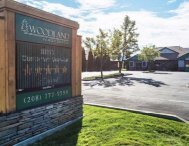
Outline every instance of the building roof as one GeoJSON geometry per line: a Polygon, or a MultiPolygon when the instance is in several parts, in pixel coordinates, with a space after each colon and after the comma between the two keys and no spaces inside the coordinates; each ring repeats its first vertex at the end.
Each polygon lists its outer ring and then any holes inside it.
{"type": "Polygon", "coordinates": [[[189,53],[187,53],[183,55],[178,58],[179,59],[184,59],[189,57],[189,53]]]}
{"type": "Polygon", "coordinates": [[[137,54],[127,59],[128,60],[135,61],[140,60],[138,58],[139,54],[137,54]]]}
{"type": "Polygon", "coordinates": [[[189,53],[189,48],[183,48],[186,53],[189,53]]]}
{"type": "Polygon", "coordinates": [[[157,57],[156,60],[165,60],[166,57],[168,61],[168,59],[177,59],[182,56],[188,53],[189,53],[189,48],[185,48],[178,46],[171,46],[167,47],[159,47],[157,48],[159,51],[164,49],[168,49],[174,51],[176,53],[177,53],[179,54],[174,57],[171,55],[168,57],[168,54],[167,57],[165,55],[161,54],[160,53],[160,57],[157,57]]]}
{"type": "Polygon", "coordinates": [[[159,56],[160,57],[156,57],[155,60],[169,60],[169,59],[165,57],[159,56]]]}
{"type": "MultiPolygon", "coordinates": [[[[161,47],[155,48],[160,51],[160,50],[167,49],[171,50],[176,53],[172,53],[168,54],[170,53],[166,53],[164,54],[165,53],[160,54],[160,56],[155,58],[155,60],[176,60],[181,57],[183,56],[187,56],[185,55],[189,54],[189,48],[185,48],[178,46],[172,46],[168,47],[161,47]]],[[[138,61],[138,55],[140,54],[137,54],[133,56],[127,59],[127,60],[134,61],[138,61]]]]}

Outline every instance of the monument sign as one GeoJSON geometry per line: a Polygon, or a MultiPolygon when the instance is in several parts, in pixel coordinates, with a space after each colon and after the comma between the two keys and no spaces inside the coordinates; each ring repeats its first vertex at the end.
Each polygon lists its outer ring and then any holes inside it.
{"type": "Polygon", "coordinates": [[[16,61],[16,93],[17,91],[16,100],[16,107],[18,110],[26,108],[31,107],[37,106],[42,104],[60,100],[71,96],[71,61],[72,33],[71,29],[58,25],[43,21],[30,17],[19,14],[16,14],[16,52],[17,56],[16,61]]]}
{"type": "Polygon", "coordinates": [[[36,137],[44,137],[48,131],[54,132],[61,129],[61,128],[82,118],[83,112],[82,106],[83,104],[83,99],[81,93],[81,59],[82,61],[81,36],[76,35],[79,27],[78,23],[74,21],[34,8],[17,2],[12,0],[0,0],[0,94],[0,145],[13,145],[17,143],[25,144],[21,143],[28,138],[27,142],[36,140],[36,137]],[[33,136],[35,139],[31,140],[33,136]]]}

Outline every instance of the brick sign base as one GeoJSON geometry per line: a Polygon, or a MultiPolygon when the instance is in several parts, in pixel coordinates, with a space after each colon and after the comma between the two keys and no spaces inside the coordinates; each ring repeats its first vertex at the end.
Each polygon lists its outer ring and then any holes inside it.
{"type": "Polygon", "coordinates": [[[12,145],[18,143],[31,137],[35,136],[48,130],[54,128],[67,122],[75,119],[82,116],[82,110],[83,98],[81,97],[75,97],[68,100],[63,101],[43,106],[38,108],[27,110],[21,112],[0,116],[0,144],[1,146],[12,145]]]}

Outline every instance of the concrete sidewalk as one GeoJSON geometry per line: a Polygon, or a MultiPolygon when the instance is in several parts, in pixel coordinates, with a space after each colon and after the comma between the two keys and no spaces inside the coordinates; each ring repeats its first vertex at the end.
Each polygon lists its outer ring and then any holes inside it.
{"type": "MultiPolygon", "coordinates": [[[[130,109],[138,111],[143,111],[147,113],[160,113],[166,115],[174,115],[182,118],[189,122],[189,89],[186,84],[189,83],[189,73],[179,72],[158,72],[154,73],[132,72],[124,72],[132,75],[124,77],[125,78],[106,79],[104,84],[97,81],[83,81],[83,87],[84,103],[89,104],[102,105],[104,106],[115,107],[123,109],[130,109]]],[[[91,72],[90,75],[94,75],[91,72]]]]}

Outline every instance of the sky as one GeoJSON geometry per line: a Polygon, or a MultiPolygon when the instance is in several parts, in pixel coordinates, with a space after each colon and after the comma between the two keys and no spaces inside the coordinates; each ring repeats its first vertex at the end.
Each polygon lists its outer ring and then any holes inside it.
{"type": "Polygon", "coordinates": [[[79,35],[82,35],[83,39],[86,37],[93,37],[97,35],[100,28],[106,31],[111,30],[114,28],[120,28],[123,22],[125,15],[129,15],[130,19],[136,21],[137,32],[140,34],[138,38],[140,48],[147,45],[156,45],[157,47],[172,46],[178,46],[185,47],[189,48],[189,0],[15,0],[17,1],[40,9],[72,20],[77,21],[80,25],[78,32],[79,35]]]}

